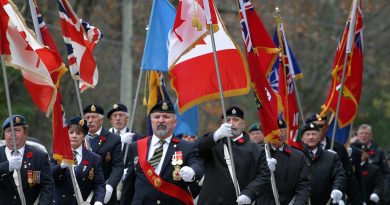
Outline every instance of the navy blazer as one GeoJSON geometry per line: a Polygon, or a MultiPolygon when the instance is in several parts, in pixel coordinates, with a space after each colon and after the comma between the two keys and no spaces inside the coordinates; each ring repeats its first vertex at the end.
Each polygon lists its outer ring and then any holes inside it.
{"type": "MultiPolygon", "coordinates": [[[[91,203],[92,205],[95,201],[99,201],[103,203],[106,190],[105,189],[105,183],[101,166],[101,161],[100,156],[93,152],[83,148],[82,155],[82,160],[75,170],[76,179],[80,189],[84,202],[88,197],[93,190],[94,194],[91,203]]],[[[69,169],[65,168],[64,169],[52,159],[52,168],[51,168],[55,184],[54,204],[73,205],[78,205],[75,197],[69,169]]]]}
{"type": "MultiPolygon", "coordinates": [[[[25,145],[21,170],[21,177],[23,188],[24,193],[27,205],[32,205],[36,200],[40,193],[39,204],[43,205],[52,204],[53,199],[54,185],[50,169],[49,159],[47,154],[40,150],[29,145],[25,145]],[[37,179],[36,177],[36,183],[28,184],[28,170],[35,171],[36,174],[40,173],[37,179]]],[[[1,204],[21,204],[19,196],[14,180],[13,176],[13,172],[9,172],[9,163],[6,157],[5,150],[5,146],[0,146],[0,200],[1,204]]]]}
{"type": "MultiPolygon", "coordinates": [[[[122,192],[121,205],[129,205],[154,204],[158,203],[163,204],[176,205],[183,204],[183,202],[158,191],[147,179],[138,162],[137,142],[131,144],[129,149],[131,160],[129,164],[128,171],[123,183],[123,188],[122,192]]],[[[184,182],[182,179],[178,181],[173,180],[172,174],[174,170],[174,166],[171,164],[172,160],[172,157],[176,151],[182,151],[183,157],[183,163],[181,167],[188,166],[194,170],[195,174],[195,184],[203,175],[203,162],[199,157],[198,150],[195,144],[173,137],[166,152],[159,176],[165,181],[176,185],[186,191],[191,183],[184,182]],[[174,138],[178,143],[173,142],[174,138]]],[[[147,150],[149,150],[150,143],[152,137],[148,137],[148,146],[147,150]]]]}

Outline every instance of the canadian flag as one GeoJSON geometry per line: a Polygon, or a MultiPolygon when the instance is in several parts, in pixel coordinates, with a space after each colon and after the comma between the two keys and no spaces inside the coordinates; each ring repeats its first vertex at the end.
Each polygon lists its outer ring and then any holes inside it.
{"type": "Polygon", "coordinates": [[[16,69],[20,69],[22,73],[26,87],[33,101],[40,110],[46,113],[47,117],[51,111],[56,98],[56,87],[53,82],[50,75],[49,70],[55,70],[62,66],[61,60],[57,58],[55,52],[45,47],[37,41],[31,30],[28,29],[23,18],[14,4],[10,1],[4,0],[0,0],[1,7],[0,9],[1,25],[0,29],[1,45],[1,54],[5,55],[5,61],[6,65],[14,67],[16,69]]]}
{"type": "MultiPolygon", "coordinates": [[[[168,62],[171,63],[169,72],[173,89],[176,91],[178,99],[178,109],[180,113],[196,105],[209,100],[220,98],[219,87],[217,81],[217,75],[215,67],[211,37],[207,29],[209,29],[206,23],[206,13],[204,7],[203,0],[199,0],[192,4],[193,0],[182,0],[179,5],[171,39],[169,52],[168,56],[179,56],[173,60],[169,58],[168,62]],[[200,21],[195,25],[192,24],[194,14],[200,21]],[[179,42],[183,43],[179,46],[171,46],[175,43],[179,44],[179,42]],[[198,33],[198,27],[203,31],[198,33]],[[193,26],[197,26],[196,31],[193,26]]],[[[208,4],[210,9],[213,26],[214,36],[219,67],[219,72],[222,86],[222,90],[224,97],[236,96],[249,93],[249,75],[242,53],[227,33],[212,0],[208,4]]]]}

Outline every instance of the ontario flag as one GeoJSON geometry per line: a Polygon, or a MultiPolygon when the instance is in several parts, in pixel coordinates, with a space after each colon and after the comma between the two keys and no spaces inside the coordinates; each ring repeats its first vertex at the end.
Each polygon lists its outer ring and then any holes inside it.
{"type": "MultiPolygon", "coordinates": [[[[61,66],[60,68],[56,70],[50,71],[50,73],[52,80],[56,86],[57,92],[56,100],[53,107],[52,118],[53,145],[53,157],[55,160],[68,162],[69,164],[73,164],[73,155],[71,147],[68,133],[68,129],[65,123],[65,113],[62,104],[62,99],[60,91],[60,82],[62,77],[68,70],[65,66],[61,66]]],[[[43,18],[39,11],[37,4],[34,2],[38,25],[40,31],[38,36],[41,36],[42,43],[54,52],[56,57],[61,61],[61,57],[46,24],[45,23],[43,18]]]]}
{"type": "Polygon", "coordinates": [[[299,78],[304,77],[299,67],[291,48],[287,42],[287,40],[284,31],[283,23],[281,22],[276,28],[274,34],[273,40],[276,46],[281,50],[279,54],[278,60],[276,60],[271,72],[269,79],[272,89],[281,96],[283,107],[283,111],[282,115],[284,120],[286,121],[288,134],[287,139],[287,143],[292,146],[299,148],[302,148],[302,144],[298,138],[299,130],[299,111],[295,93],[294,82],[294,78],[299,78]]]}
{"type": "MultiPolygon", "coordinates": [[[[171,79],[171,83],[173,88],[177,94],[179,113],[182,113],[193,106],[209,100],[221,98],[217,81],[217,74],[214,61],[211,37],[208,33],[208,27],[206,23],[206,11],[202,0],[183,0],[179,2],[176,17],[170,38],[170,45],[168,55],[169,74],[171,79]]],[[[232,40],[226,31],[219,15],[212,0],[205,5],[209,7],[211,19],[215,42],[223,95],[226,97],[248,94],[249,90],[249,76],[243,56],[237,45],[232,40]]]]}
{"type": "Polygon", "coordinates": [[[264,131],[265,142],[273,142],[278,141],[277,135],[280,134],[278,126],[278,115],[282,110],[282,106],[280,96],[272,89],[269,81],[268,80],[268,76],[278,56],[279,50],[275,45],[255,11],[253,6],[249,0],[238,0],[240,20],[242,30],[242,34],[246,49],[246,53],[249,66],[251,79],[257,105],[258,115],[264,131]]]}
{"type": "Polygon", "coordinates": [[[338,120],[339,129],[348,125],[355,119],[361,95],[363,68],[363,18],[360,0],[354,0],[352,4],[349,17],[346,23],[344,31],[337,48],[331,75],[332,79],[330,90],[325,103],[322,107],[321,115],[325,115],[329,109],[334,113],[335,113],[340,90],[342,82],[341,82],[344,63],[346,64],[346,68],[343,91],[341,98],[338,120]]]}
{"type": "Polygon", "coordinates": [[[67,0],[57,0],[59,7],[59,12],[64,42],[65,42],[68,56],[68,62],[71,73],[73,78],[80,81],[80,91],[82,92],[88,88],[92,88],[96,86],[98,82],[98,72],[96,63],[94,57],[92,53],[96,44],[102,36],[102,34],[98,28],[89,25],[88,22],[78,18],[71,6],[67,0]]]}
{"type": "Polygon", "coordinates": [[[38,108],[48,116],[52,110],[53,106],[56,99],[57,91],[56,87],[51,78],[50,71],[58,70],[62,66],[62,62],[54,51],[46,47],[39,42],[32,33],[32,31],[26,26],[25,21],[12,1],[8,0],[0,0],[1,6],[0,11],[1,23],[0,31],[1,43],[1,54],[5,56],[5,64],[21,70],[26,87],[33,101],[38,108]]]}

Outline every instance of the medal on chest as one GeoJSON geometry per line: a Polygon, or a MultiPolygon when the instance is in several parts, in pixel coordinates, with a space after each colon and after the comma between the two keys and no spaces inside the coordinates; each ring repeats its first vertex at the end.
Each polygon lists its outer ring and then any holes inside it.
{"type": "Polygon", "coordinates": [[[181,166],[183,163],[182,151],[175,151],[174,155],[172,156],[172,160],[171,164],[174,166],[174,170],[172,174],[173,178],[173,180],[178,181],[182,180],[181,179],[180,172],[181,166]]]}

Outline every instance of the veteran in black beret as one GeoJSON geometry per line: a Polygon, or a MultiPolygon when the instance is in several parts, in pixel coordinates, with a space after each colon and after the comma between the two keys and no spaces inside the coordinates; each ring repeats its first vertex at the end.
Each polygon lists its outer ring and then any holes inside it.
{"type": "Polygon", "coordinates": [[[244,111],[240,108],[236,106],[232,106],[226,110],[226,123],[222,122],[221,126],[214,132],[209,133],[198,140],[199,151],[200,155],[204,161],[205,171],[205,176],[199,197],[198,204],[206,205],[225,204],[250,204],[256,200],[260,193],[265,192],[269,185],[269,179],[270,173],[268,169],[265,154],[264,147],[254,142],[250,141],[249,135],[245,132],[246,123],[244,117],[244,111]],[[231,140],[232,149],[236,171],[236,174],[240,189],[241,195],[237,198],[234,186],[229,169],[230,164],[225,160],[230,158],[226,147],[227,140],[231,140]]]}
{"type": "Polygon", "coordinates": [[[0,147],[0,200],[1,204],[21,204],[21,200],[16,185],[20,184],[16,176],[16,170],[20,170],[21,186],[24,193],[25,201],[27,205],[31,205],[35,203],[44,204],[51,204],[53,200],[54,185],[50,170],[50,166],[47,153],[44,152],[32,146],[26,144],[28,133],[28,126],[25,117],[21,115],[13,115],[12,118],[7,118],[2,125],[2,130],[4,133],[6,145],[0,147]],[[11,120],[13,123],[13,130],[15,134],[15,140],[12,139],[11,120]],[[13,141],[16,143],[16,151],[15,153],[13,141]]]}
{"type": "Polygon", "coordinates": [[[81,193],[80,201],[87,201],[89,195],[93,193],[91,200],[89,203],[93,205],[103,205],[106,190],[105,189],[105,183],[101,163],[101,156],[87,149],[83,146],[83,142],[86,134],[87,134],[89,129],[87,123],[87,121],[78,116],[68,119],[66,122],[68,129],[68,133],[73,154],[74,161],[73,166],[69,166],[69,164],[63,162],[58,164],[55,160],[51,160],[52,166],[52,172],[55,184],[54,204],[63,205],[77,205],[78,203],[75,196],[75,192],[73,188],[72,179],[70,173],[70,169],[73,169],[77,180],[77,184],[81,193]]]}
{"type": "Polygon", "coordinates": [[[102,167],[104,178],[106,182],[106,192],[104,200],[104,204],[108,204],[113,205],[117,203],[116,188],[118,184],[122,177],[124,168],[123,157],[121,150],[121,139],[118,135],[114,134],[103,128],[104,116],[103,117],[104,111],[102,107],[96,104],[92,104],[84,107],[84,119],[87,120],[89,129],[87,137],[88,142],[92,151],[100,155],[102,162],[102,167]]]}
{"type": "MultiPolygon", "coordinates": [[[[278,126],[281,131],[278,137],[278,141],[273,141],[269,143],[270,147],[270,158],[267,160],[270,171],[274,172],[276,186],[279,194],[279,200],[280,204],[307,204],[310,196],[311,189],[310,170],[304,153],[290,146],[285,142],[287,137],[287,125],[284,120],[281,118],[277,120],[278,126]]],[[[260,196],[257,200],[258,204],[271,205],[275,204],[274,196],[271,187],[267,191],[260,194],[260,196]]]]}
{"type": "Polygon", "coordinates": [[[304,151],[307,161],[310,165],[311,180],[312,186],[310,198],[311,204],[315,204],[324,205],[330,200],[334,203],[339,203],[342,198],[346,183],[346,174],[343,168],[339,158],[335,152],[331,152],[323,149],[320,145],[320,128],[315,123],[312,122],[305,124],[301,131],[302,141],[304,145],[304,151]]]}
{"type": "MultiPolygon", "coordinates": [[[[346,177],[347,183],[346,181],[345,196],[346,194],[348,199],[347,203],[349,202],[352,204],[363,204],[363,199],[362,192],[359,187],[357,179],[352,168],[352,164],[349,158],[348,153],[344,145],[340,143],[336,140],[334,141],[333,150],[330,150],[332,142],[332,136],[327,136],[328,131],[329,127],[328,123],[328,119],[326,115],[321,115],[321,113],[313,113],[306,121],[306,123],[312,123],[318,126],[320,133],[320,145],[322,149],[331,151],[336,152],[341,162],[346,173],[346,177]]],[[[329,128],[333,130],[333,127],[329,128]]]]}
{"type": "Polygon", "coordinates": [[[153,131],[153,135],[139,140],[134,143],[130,144],[131,162],[129,163],[128,172],[124,180],[121,202],[122,205],[163,204],[175,205],[184,204],[193,204],[193,199],[188,190],[189,185],[201,179],[203,175],[203,168],[201,159],[199,157],[196,144],[182,140],[173,135],[177,121],[173,105],[172,103],[164,101],[159,101],[151,110],[149,115],[153,131]]]}

